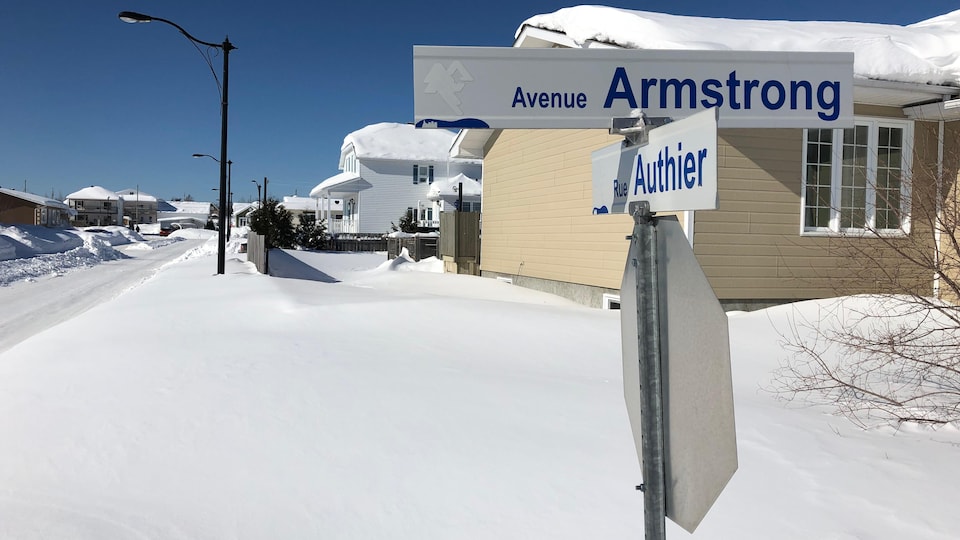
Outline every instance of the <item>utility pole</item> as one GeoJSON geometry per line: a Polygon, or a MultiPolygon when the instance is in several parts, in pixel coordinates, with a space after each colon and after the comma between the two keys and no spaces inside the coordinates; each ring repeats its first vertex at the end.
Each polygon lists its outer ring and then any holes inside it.
{"type": "MultiPolygon", "coordinates": [[[[265,274],[269,276],[269,251],[270,247],[269,236],[272,226],[270,217],[264,213],[266,232],[264,236],[264,243],[265,247],[264,260],[265,274]]],[[[268,200],[267,193],[268,178],[264,176],[263,193],[263,203],[261,207],[261,211],[263,210],[266,202],[268,200]]]]}

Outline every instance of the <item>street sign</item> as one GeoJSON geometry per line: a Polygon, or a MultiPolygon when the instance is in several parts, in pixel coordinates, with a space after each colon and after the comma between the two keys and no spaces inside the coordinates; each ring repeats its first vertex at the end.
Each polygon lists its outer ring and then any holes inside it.
{"type": "Polygon", "coordinates": [[[690,50],[452,47],[414,46],[414,99],[416,127],[467,128],[610,128],[612,118],[629,117],[632,110],[641,110],[653,117],[681,118],[707,108],[719,108],[719,127],[842,128],[853,127],[853,52],[777,52],[690,50]]]}
{"type": "MultiPolygon", "coordinates": [[[[693,532],[735,472],[738,467],[727,317],[702,271],[675,216],[653,218],[657,248],[657,276],[659,323],[659,348],[662,377],[663,468],[666,516],[689,532],[693,532]]],[[[631,242],[621,290],[621,316],[624,395],[637,452],[642,464],[641,387],[641,368],[638,363],[640,345],[648,337],[639,335],[638,324],[638,271],[634,261],[642,259],[642,244],[635,239],[631,242]]],[[[654,481],[644,477],[644,483],[654,481]]]]}
{"type": "Polygon", "coordinates": [[[626,213],[630,202],[642,200],[649,201],[651,212],[667,212],[718,208],[717,157],[717,109],[710,109],[650,130],[647,145],[627,146],[623,143],[617,143],[600,149],[592,153],[593,197],[593,214],[626,213]]]}

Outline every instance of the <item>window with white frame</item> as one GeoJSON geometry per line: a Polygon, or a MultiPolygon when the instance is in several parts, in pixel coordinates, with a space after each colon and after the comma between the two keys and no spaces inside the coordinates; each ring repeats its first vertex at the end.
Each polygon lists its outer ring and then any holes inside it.
{"type": "Polygon", "coordinates": [[[913,122],[890,119],[876,119],[856,118],[854,128],[842,129],[808,129],[804,131],[805,144],[803,154],[802,230],[804,234],[828,234],[871,231],[883,234],[909,233],[910,197],[910,173],[912,150],[913,122]]]}

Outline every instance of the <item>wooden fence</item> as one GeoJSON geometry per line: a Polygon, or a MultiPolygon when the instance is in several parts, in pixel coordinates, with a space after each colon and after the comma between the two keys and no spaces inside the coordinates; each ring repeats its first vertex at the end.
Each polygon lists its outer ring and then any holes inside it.
{"type": "Polygon", "coordinates": [[[387,244],[388,259],[393,259],[399,256],[403,248],[406,248],[411,258],[415,261],[419,261],[426,258],[438,256],[438,236],[424,236],[402,237],[398,238],[390,237],[386,238],[387,244]]]}
{"type": "Polygon", "coordinates": [[[440,256],[443,258],[446,272],[479,275],[480,271],[480,212],[442,212],[440,216],[440,256]]]}
{"type": "Polygon", "coordinates": [[[387,251],[388,248],[386,239],[373,237],[359,237],[361,238],[337,236],[329,239],[328,248],[333,251],[360,252],[368,252],[387,251]]]}
{"type": "Polygon", "coordinates": [[[248,232],[247,239],[247,260],[255,264],[258,271],[262,274],[268,274],[268,263],[265,236],[252,232],[248,232]]]}

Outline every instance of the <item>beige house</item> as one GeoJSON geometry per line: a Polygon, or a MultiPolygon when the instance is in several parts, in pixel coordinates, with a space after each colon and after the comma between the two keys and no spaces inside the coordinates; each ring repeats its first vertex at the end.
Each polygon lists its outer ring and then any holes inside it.
{"type": "Polygon", "coordinates": [[[12,224],[35,225],[50,227],[70,227],[70,217],[75,213],[63,202],[36,195],[7,188],[0,188],[0,224],[12,224]]]}
{"type": "Polygon", "coordinates": [[[158,200],[156,197],[141,191],[137,187],[116,192],[124,200],[123,211],[124,224],[132,227],[138,224],[151,224],[157,222],[158,206],[158,200]]]}
{"type": "MultiPolygon", "coordinates": [[[[957,35],[955,30],[937,27],[936,20],[918,30],[887,25],[834,25],[836,42],[847,41],[856,53],[854,89],[854,129],[720,129],[718,145],[719,210],[682,213],[679,217],[696,255],[719,299],[729,308],[749,308],[795,300],[908,287],[923,294],[934,294],[939,284],[932,271],[914,263],[918,258],[943,256],[944,236],[933,227],[940,205],[956,181],[960,108],[950,108],[960,93],[958,74],[944,68],[931,83],[905,80],[897,74],[862,73],[861,66],[872,64],[870,47],[857,48],[864,26],[874,33],[890,32],[905,40],[913,32],[957,35]]],[[[484,159],[482,276],[509,278],[515,284],[553,292],[595,307],[618,295],[633,221],[628,215],[592,215],[591,151],[623,139],[604,130],[510,130],[473,130],[462,133],[454,146],[459,156],[484,159]]],[[[516,47],[686,47],[681,36],[695,35],[710,20],[582,5],[527,20],[517,33],[516,47]]],[[[802,41],[805,33],[789,22],[722,20],[725,25],[744,24],[741,32],[715,32],[704,39],[764,31],[802,41]]],[[[752,42],[741,37],[730,48],[748,48],[752,42]]],[[[772,40],[754,40],[754,48],[771,47],[772,40]]],[[[958,51],[943,51],[943,57],[957,58],[958,51]]]]}

